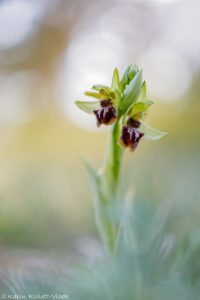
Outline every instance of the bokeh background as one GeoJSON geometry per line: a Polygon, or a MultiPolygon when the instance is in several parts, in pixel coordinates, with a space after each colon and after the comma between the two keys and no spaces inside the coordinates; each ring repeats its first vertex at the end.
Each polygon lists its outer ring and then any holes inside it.
{"type": "Polygon", "coordinates": [[[97,237],[92,210],[92,199],[90,182],[81,160],[84,157],[96,166],[100,166],[109,131],[103,128],[97,130],[94,117],[86,115],[75,108],[74,101],[85,99],[83,92],[96,83],[110,84],[113,69],[117,66],[121,74],[128,64],[135,63],[142,68],[147,85],[149,98],[157,101],[148,117],[148,121],[152,126],[168,132],[168,136],[158,142],[142,141],[135,154],[125,153],[122,183],[124,190],[130,185],[134,188],[134,196],[155,203],[169,203],[171,208],[178,205],[179,216],[176,223],[181,222],[182,231],[191,230],[192,224],[197,225],[200,211],[199,196],[199,160],[200,68],[200,2],[196,0],[51,0],[0,0],[0,242],[1,264],[13,263],[14,256],[19,261],[31,253],[39,257],[44,256],[55,251],[64,251],[76,248],[80,253],[95,245],[92,238],[97,237]]]}

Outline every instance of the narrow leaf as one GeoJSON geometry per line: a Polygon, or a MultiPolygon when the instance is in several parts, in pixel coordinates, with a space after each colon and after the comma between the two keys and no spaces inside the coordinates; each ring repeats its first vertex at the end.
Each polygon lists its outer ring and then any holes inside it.
{"type": "Polygon", "coordinates": [[[153,140],[157,140],[165,136],[168,133],[160,131],[156,129],[152,128],[151,127],[147,125],[142,122],[142,123],[139,130],[146,135],[144,137],[147,139],[153,140]]]}
{"type": "Polygon", "coordinates": [[[107,200],[104,196],[102,192],[101,182],[101,178],[93,167],[87,161],[83,160],[85,166],[89,174],[92,181],[92,185],[94,189],[95,194],[94,201],[94,207],[96,223],[98,229],[103,241],[108,248],[109,251],[113,252],[114,247],[117,233],[115,228],[111,219],[110,213],[107,207],[107,200]]]}
{"type": "Polygon", "coordinates": [[[75,104],[76,104],[78,108],[87,113],[92,114],[94,110],[96,110],[100,108],[100,102],[98,101],[91,101],[93,102],[89,101],[88,102],[86,101],[76,101],[75,104]]]}
{"type": "Polygon", "coordinates": [[[99,176],[94,168],[89,162],[84,159],[82,159],[82,161],[88,172],[88,174],[89,174],[92,181],[96,188],[97,189],[98,189],[99,183],[99,176]]]}

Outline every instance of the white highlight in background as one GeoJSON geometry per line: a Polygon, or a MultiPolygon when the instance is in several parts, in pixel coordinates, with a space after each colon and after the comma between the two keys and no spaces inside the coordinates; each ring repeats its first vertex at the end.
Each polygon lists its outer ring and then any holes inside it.
{"type": "Polygon", "coordinates": [[[144,71],[144,77],[147,82],[148,86],[148,94],[155,99],[169,101],[180,100],[182,96],[186,93],[189,88],[191,84],[192,78],[192,74],[188,64],[184,58],[180,53],[176,52],[176,49],[170,49],[164,45],[156,45],[150,48],[144,55],[141,59],[140,64],[144,71]]]}

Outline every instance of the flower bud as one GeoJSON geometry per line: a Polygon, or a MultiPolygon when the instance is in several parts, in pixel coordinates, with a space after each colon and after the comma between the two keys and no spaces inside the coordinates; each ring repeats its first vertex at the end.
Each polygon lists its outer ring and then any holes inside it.
{"type": "Polygon", "coordinates": [[[101,124],[109,125],[115,122],[116,118],[116,111],[114,107],[112,106],[107,106],[109,107],[104,107],[98,110],[94,110],[94,113],[97,119],[97,124],[98,128],[101,124]]]}
{"type": "Polygon", "coordinates": [[[123,126],[122,129],[120,140],[120,144],[124,147],[130,148],[130,151],[134,151],[136,148],[140,140],[143,136],[144,134],[138,131],[138,130],[131,126],[123,126]]]}

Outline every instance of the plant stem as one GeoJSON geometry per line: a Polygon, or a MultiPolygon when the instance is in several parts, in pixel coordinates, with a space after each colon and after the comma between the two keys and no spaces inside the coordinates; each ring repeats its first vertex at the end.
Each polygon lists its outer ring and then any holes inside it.
{"type": "Polygon", "coordinates": [[[118,120],[113,127],[111,135],[111,139],[109,145],[103,174],[101,176],[101,194],[102,192],[101,202],[103,206],[103,214],[101,214],[102,224],[104,229],[103,232],[103,239],[106,244],[108,250],[113,254],[115,249],[118,233],[119,225],[120,209],[119,192],[118,194],[120,176],[121,164],[121,160],[123,151],[118,144],[119,137],[120,131],[120,125],[118,120]]]}
{"type": "Polygon", "coordinates": [[[112,146],[111,144],[112,149],[111,153],[112,159],[111,157],[112,161],[111,165],[112,169],[113,179],[116,185],[118,184],[120,172],[121,162],[122,150],[118,144],[119,136],[119,122],[117,122],[114,126],[112,132],[112,146]]]}
{"type": "Polygon", "coordinates": [[[119,180],[120,178],[121,160],[123,150],[121,148],[118,144],[119,137],[120,131],[120,126],[119,121],[114,124],[111,134],[111,139],[110,141],[106,159],[105,164],[104,171],[102,175],[102,180],[106,182],[105,183],[107,187],[107,196],[109,202],[111,197],[114,201],[114,199],[116,196],[118,190],[119,180]]]}

